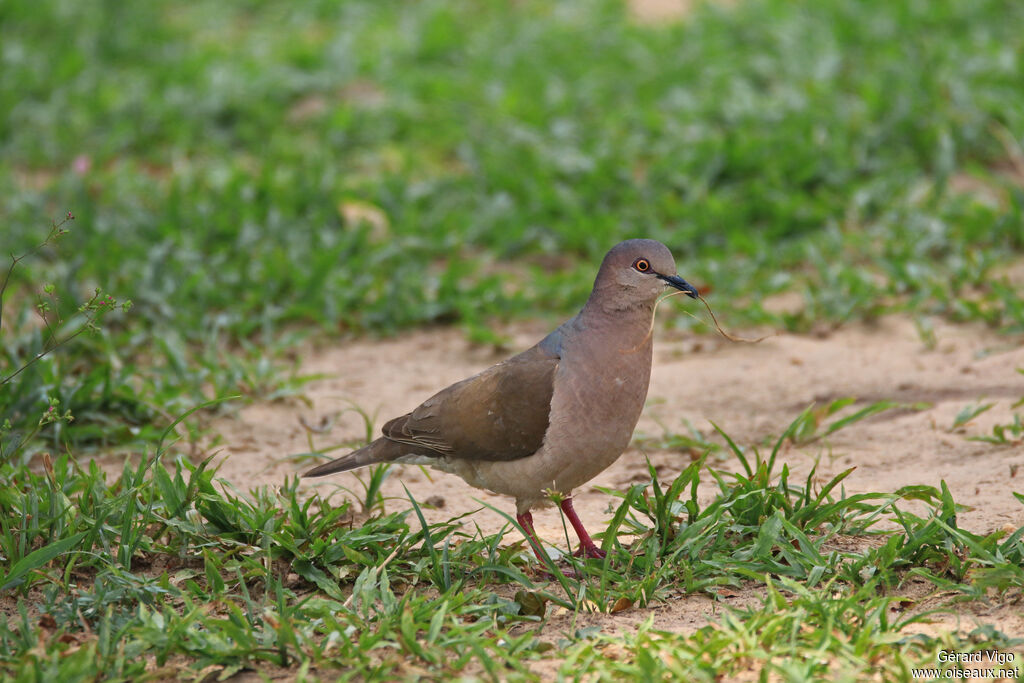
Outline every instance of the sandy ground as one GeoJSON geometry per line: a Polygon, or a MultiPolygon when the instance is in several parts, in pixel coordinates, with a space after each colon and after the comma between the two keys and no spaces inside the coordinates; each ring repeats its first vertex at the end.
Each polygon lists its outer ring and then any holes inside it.
{"type": "MultiPolygon", "coordinates": [[[[857,467],[845,482],[847,493],[891,492],[905,485],[947,483],[956,501],[970,507],[957,518],[961,527],[980,533],[1024,526],[1024,507],[1011,494],[1024,488],[1024,444],[998,446],[967,439],[991,433],[992,424],[1011,422],[1014,402],[1024,397],[1024,345],[1021,338],[999,336],[980,326],[935,325],[935,344],[925,345],[909,318],[889,317],[871,326],[859,325],[816,336],[779,335],[756,345],[730,343],[720,337],[658,332],[648,404],[637,428],[637,435],[657,437],[666,430],[687,434],[686,421],[710,437],[712,420],[742,445],[760,444],[777,436],[812,402],[822,405],[842,396],[859,399],[839,416],[881,399],[928,406],[889,410],[806,446],[785,448],[776,469],[786,462],[799,482],[816,464],[819,483],[848,468],[857,467]],[[996,405],[960,430],[950,428],[963,406],[983,401],[996,405]]],[[[314,462],[294,455],[364,439],[365,423],[353,405],[376,417],[376,430],[386,419],[409,411],[438,389],[476,372],[535,342],[547,329],[532,324],[507,330],[511,351],[471,345],[457,329],[423,330],[387,340],[359,340],[308,352],[301,371],[325,375],[306,387],[307,403],[298,400],[251,406],[214,426],[223,435],[221,475],[241,489],[264,484],[277,485],[314,462]],[[312,432],[302,424],[324,428],[323,434],[312,432]]],[[[506,520],[477,501],[513,512],[511,499],[473,489],[455,476],[398,465],[383,486],[390,510],[406,508],[403,482],[420,502],[431,498],[439,507],[425,512],[431,521],[442,521],[476,509],[470,521],[487,533],[499,530],[506,520]]],[[[737,606],[759,602],[760,590],[734,592],[718,604],[703,595],[673,595],[667,602],[611,615],[556,615],[551,622],[554,636],[571,625],[600,625],[608,630],[628,629],[653,616],[657,628],[689,632],[715,619],[725,605],[737,606]]],[[[647,480],[645,456],[658,468],[662,480],[669,480],[691,462],[691,453],[635,447],[640,437],[615,464],[575,494],[576,507],[589,529],[602,530],[614,501],[598,487],[620,488],[647,480]]],[[[981,612],[979,605],[967,605],[959,616],[937,619],[920,630],[971,630],[979,623],[990,623],[1016,637],[1024,637],[1024,613],[1016,606],[981,612]]],[[[538,532],[547,543],[566,548],[560,517],[550,509],[535,513],[538,532]]],[[[357,492],[363,471],[303,482],[326,493],[342,486],[357,492]]],[[[724,453],[712,464],[721,470],[738,468],[724,453]]],[[[712,478],[704,477],[704,504],[716,493],[712,478]]],[[[924,583],[915,590],[931,592],[924,583]]]]}
{"type": "MultiPolygon", "coordinates": [[[[857,397],[858,403],[837,415],[844,416],[874,401],[891,400],[904,404],[929,404],[923,409],[897,408],[852,425],[808,446],[784,448],[781,459],[798,475],[817,465],[817,480],[824,481],[852,466],[858,468],[845,482],[848,492],[891,492],[904,485],[947,483],[957,501],[972,508],[959,517],[960,526],[980,533],[1024,524],[1024,508],[1011,494],[1024,489],[1024,444],[998,446],[967,439],[991,433],[992,424],[1011,422],[1013,403],[1024,396],[1024,346],[1019,339],[995,335],[979,327],[937,325],[934,349],[926,347],[909,321],[890,317],[873,326],[848,327],[824,336],[774,336],[757,345],[734,344],[717,337],[659,333],[647,406],[637,428],[638,436],[658,437],[666,431],[687,435],[687,422],[715,441],[712,420],[741,445],[759,444],[778,435],[812,402],[822,406],[840,397],[857,397]],[[964,406],[981,402],[996,404],[962,429],[951,431],[955,416],[964,406]]],[[[292,457],[316,449],[362,442],[366,423],[355,407],[375,418],[375,435],[385,420],[409,411],[434,392],[531,345],[546,332],[542,327],[522,327],[508,331],[512,350],[498,353],[492,348],[471,345],[457,329],[419,331],[389,340],[361,340],[309,353],[301,372],[324,375],[303,390],[308,403],[296,400],[251,406],[213,426],[223,435],[221,475],[242,489],[263,484],[276,485],[315,462],[292,457]]],[[[575,496],[576,506],[585,522],[597,529],[608,516],[609,499],[598,487],[623,487],[647,478],[645,456],[661,471],[663,480],[672,477],[692,461],[689,453],[632,448],[575,496]]],[[[510,499],[471,488],[455,476],[411,466],[396,466],[384,489],[386,495],[404,499],[403,482],[419,500],[440,496],[445,502],[432,514],[437,521],[480,507],[473,497],[511,512],[510,499]]],[[[306,481],[303,485],[325,491],[341,486],[357,491],[365,470],[306,481]]],[[[561,537],[561,521],[554,511],[537,513],[538,531],[553,543],[561,537]]],[[[505,522],[498,514],[484,509],[473,518],[486,533],[498,530],[505,522]]],[[[724,453],[714,466],[726,469],[736,467],[724,453]]]]}

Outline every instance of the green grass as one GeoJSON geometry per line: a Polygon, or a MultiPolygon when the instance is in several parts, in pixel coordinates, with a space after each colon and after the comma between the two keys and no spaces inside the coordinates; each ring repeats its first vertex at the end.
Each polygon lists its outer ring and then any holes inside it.
{"type": "Polygon", "coordinates": [[[964,636],[916,637],[904,632],[917,623],[928,621],[925,616],[902,614],[898,598],[876,595],[871,591],[856,591],[830,584],[824,591],[811,591],[799,582],[784,580],[767,582],[767,594],[761,606],[728,612],[718,623],[701,628],[692,637],[654,629],[650,622],[621,638],[602,634],[572,649],[560,672],[569,679],[578,671],[594,670],[593,680],[664,680],[717,681],[723,676],[773,676],[782,681],[826,680],[859,682],[872,674],[880,680],[911,681],[913,669],[934,669],[940,649],[952,652],[975,652],[990,649],[1005,651],[1014,643],[997,631],[980,628],[964,636]]]}
{"type": "Polygon", "coordinates": [[[574,562],[579,576],[531,580],[532,553],[518,535],[469,533],[454,520],[428,526],[413,499],[411,510],[381,511],[356,524],[350,500],[337,496],[300,498],[294,478],[277,490],[235,491],[209,468],[157,452],[110,481],[102,471],[62,456],[38,473],[23,469],[3,489],[0,550],[6,559],[0,589],[17,598],[18,611],[0,624],[0,668],[14,679],[188,677],[250,669],[306,675],[313,670],[363,680],[466,674],[492,679],[534,679],[529,662],[553,657],[569,678],[586,668],[600,678],[640,673],[712,679],[753,669],[795,680],[846,670],[851,679],[870,671],[900,680],[911,666],[932,666],[937,650],[1007,649],[1022,644],[991,628],[969,637],[912,635],[908,628],[954,608],[956,596],[993,605],[1019,600],[1024,584],[1024,530],[980,536],[956,528],[956,504],[946,488],[912,487],[890,494],[844,495],[840,486],[846,472],[819,488],[790,482],[786,467],[774,472],[777,450],[800,424],[799,416],[765,459],[754,448],[742,453],[743,474],[713,473],[719,490],[708,505],[697,504],[703,458],[666,485],[657,480],[626,489],[601,543],[609,555],[602,561],[574,562]],[[661,633],[650,626],[619,636],[581,627],[555,650],[550,645],[546,604],[553,603],[586,619],[587,612],[620,610],[702,592],[720,599],[730,589],[755,589],[765,600],[761,608],[729,609],[693,634],[661,633]],[[919,598],[903,596],[911,582],[924,580],[940,599],[927,610],[913,607],[919,598]],[[899,507],[908,498],[925,503],[925,514],[912,514],[899,507]],[[851,539],[864,539],[867,550],[849,550],[851,539]]]}
{"type": "MultiPolygon", "coordinates": [[[[531,580],[531,553],[516,533],[482,536],[446,523],[428,527],[417,512],[379,497],[380,469],[361,492],[301,499],[292,480],[276,491],[239,492],[216,484],[214,472],[181,456],[215,410],[302,393],[298,344],[438,323],[459,323],[474,340],[494,342],[494,321],[542,316],[555,320],[583,303],[599,258],[617,239],[649,235],[671,246],[683,275],[705,287],[728,327],[765,326],[801,331],[904,311],[914,316],[924,344],[935,345],[931,318],[981,322],[1007,334],[1024,332],[1024,300],[1003,269],[1023,258],[1024,6],[1009,0],[756,1],[698,7],[685,22],[653,26],[631,23],[621,2],[382,2],[116,3],[42,0],[0,4],[0,247],[17,260],[0,297],[0,495],[0,587],[11,610],[0,623],[0,668],[13,680],[228,676],[244,667],[311,678],[318,671],[369,680],[457,675],[530,680],[530,661],[553,657],[571,679],[585,664],[597,678],[740,675],[753,670],[783,680],[910,676],[908,667],[935,665],[935,651],[1013,647],[994,629],[940,637],[907,635],[926,609],[894,610],[912,580],[933,585],[938,603],[1003,604],[1021,597],[1022,532],[976,536],[958,528],[949,491],[924,487],[848,497],[840,477],[823,487],[793,481],[777,458],[694,429],[647,440],[647,447],[687,450],[698,460],[676,477],[627,489],[602,543],[610,556],[554,583],[531,580]],[[683,593],[755,588],[764,605],[728,612],[693,634],[595,632],[582,624],[554,642],[546,607],[555,603],[585,621],[587,610],[646,605],[683,593]],[[740,474],[716,473],[714,501],[698,506],[696,493],[711,461],[737,460],[740,474]],[[115,448],[131,456],[121,477],[108,479],[88,458],[115,448]],[[765,301],[784,291],[798,294],[803,306],[780,314],[765,301]],[[76,218],[48,241],[50,226],[70,210],[76,218]],[[836,540],[864,541],[856,553],[836,540]]],[[[806,445],[895,404],[883,401],[855,409],[844,399],[799,413],[783,438],[806,445]]],[[[977,438],[999,446],[1020,443],[1016,412],[977,438]]],[[[662,307],[665,324],[705,333],[711,328],[662,307]]],[[[985,409],[979,402],[955,418],[960,430],[985,409]]]]}
{"type": "MultiPolygon", "coordinates": [[[[1012,446],[1021,444],[1024,440],[1024,425],[1021,414],[1014,411],[1007,422],[1000,422],[993,425],[989,434],[977,434],[966,437],[970,440],[978,441],[1001,446],[1012,446]]],[[[974,419],[995,407],[996,403],[979,403],[965,405],[956,416],[949,431],[964,432],[974,419]]],[[[1024,406],[1024,396],[1010,406],[1011,410],[1024,406]]],[[[1024,376],[1024,368],[1018,368],[1018,372],[1024,376]]]]}

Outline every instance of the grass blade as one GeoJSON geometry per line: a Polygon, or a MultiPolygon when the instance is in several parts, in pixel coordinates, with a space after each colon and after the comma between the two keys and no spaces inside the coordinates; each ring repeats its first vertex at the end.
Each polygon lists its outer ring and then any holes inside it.
{"type": "Polygon", "coordinates": [[[15,564],[7,574],[0,582],[0,591],[4,591],[22,584],[26,574],[45,565],[60,555],[74,548],[89,532],[80,532],[45,546],[30,553],[15,564]]]}

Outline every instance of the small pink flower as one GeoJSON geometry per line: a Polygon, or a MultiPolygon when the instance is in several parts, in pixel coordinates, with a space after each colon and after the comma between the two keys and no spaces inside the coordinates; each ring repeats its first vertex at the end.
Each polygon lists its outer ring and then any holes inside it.
{"type": "Polygon", "coordinates": [[[73,171],[79,175],[84,175],[91,170],[92,163],[91,158],[87,155],[82,154],[75,157],[72,164],[73,171]]]}

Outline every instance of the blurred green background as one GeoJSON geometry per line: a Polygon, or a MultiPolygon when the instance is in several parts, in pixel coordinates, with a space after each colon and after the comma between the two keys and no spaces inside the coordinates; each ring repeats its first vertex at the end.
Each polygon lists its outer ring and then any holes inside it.
{"type": "MultiPolygon", "coordinates": [[[[70,234],[18,265],[5,295],[0,372],[5,377],[48,344],[32,308],[45,283],[53,284],[64,335],[83,322],[74,309],[98,287],[135,306],[106,315],[101,334],[82,336],[0,388],[0,410],[16,431],[34,423],[53,397],[76,415],[75,428],[52,424],[43,433],[53,446],[70,437],[78,448],[153,437],[154,426],[207,398],[240,392],[253,399],[279,396],[300,386],[292,354],[297,334],[391,333],[418,324],[459,323],[477,340],[494,341],[494,321],[530,316],[559,317],[583,303],[600,256],[619,239],[646,235],[669,244],[685,277],[705,286],[730,327],[768,325],[797,331],[907,310],[927,340],[930,316],[981,322],[1006,332],[1024,332],[1019,271],[1024,244],[1024,4],[1012,0],[752,1],[698,5],[680,21],[633,22],[623,2],[282,1],[211,2],[41,0],[0,4],[0,240],[5,253],[21,254],[43,240],[51,223],[71,210],[70,234]],[[795,292],[802,304],[782,308],[764,303],[780,292],[795,292]]],[[[663,307],[669,325],[688,328],[696,323],[663,307]]]]}

